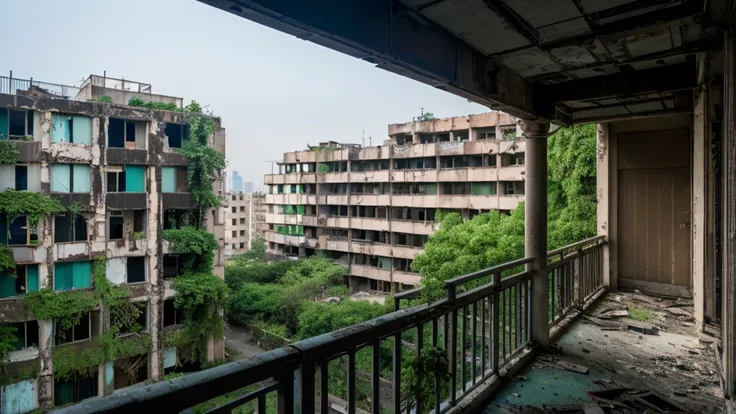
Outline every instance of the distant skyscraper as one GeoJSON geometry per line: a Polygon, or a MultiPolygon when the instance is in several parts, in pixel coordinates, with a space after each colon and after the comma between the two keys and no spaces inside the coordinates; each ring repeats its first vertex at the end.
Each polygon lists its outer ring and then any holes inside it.
{"type": "Polygon", "coordinates": [[[239,174],[238,171],[233,171],[231,190],[231,192],[243,192],[243,182],[242,178],[239,174]]]}
{"type": "Polygon", "coordinates": [[[244,183],[244,192],[247,194],[252,194],[255,190],[255,186],[253,182],[249,181],[244,183]]]}

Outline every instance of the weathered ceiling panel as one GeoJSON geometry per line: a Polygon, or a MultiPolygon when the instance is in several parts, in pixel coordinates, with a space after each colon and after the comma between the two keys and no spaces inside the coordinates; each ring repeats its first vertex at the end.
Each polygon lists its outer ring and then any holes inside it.
{"type": "Polygon", "coordinates": [[[584,12],[587,14],[593,13],[609,9],[618,6],[634,2],[634,0],[580,0],[580,2],[584,12]]]}
{"type": "Polygon", "coordinates": [[[572,19],[576,17],[583,17],[577,9],[572,1],[568,1],[556,2],[554,7],[550,7],[550,0],[512,0],[504,2],[527,22],[532,26],[537,28],[572,19]]]}
{"type": "Polygon", "coordinates": [[[600,108],[591,109],[587,110],[573,111],[573,120],[597,118],[610,117],[628,114],[629,112],[625,107],[621,106],[616,107],[600,108]]]}
{"type": "Polygon", "coordinates": [[[560,64],[552,60],[547,53],[536,47],[504,55],[499,58],[502,63],[513,71],[526,78],[542,74],[561,71],[563,68],[560,64]]]}
{"type": "Polygon", "coordinates": [[[529,41],[520,34],[498,15],[487,7],[482,0],[447,0],[422,9],[422,14],[445,28],[452,33],[466,41],[480,51],[486,54],[493,54],[529,45],[529,41]]]}
{"type": "Polygon", "coordinates": [[[660,110],[665,109],[661,101],[654,101],[650,102],[635,104],[631,104],[626,106],[629,111],[634,112],[647,112],[660,110]]]}
{"type": "Polygon", "coordinates": [[[569,21],[566,21],[542,27],[536,29],[540,38],[543,43],[550,42],[584,34],[591,32],[590,28],[584,18],[580,17],[569,21]]]}
{"type": "Polygon", "coordinates": [[[582,69],[572,70],[568,72],[576,78],[581,79],[593,77],[597,76],[608,75],[613,74],[621,72],[617,67],[611,64],[612,65],[598,66],[600,67],[582,69]]]}
{"type": "Polygon", "coordinates": [[[597,62],[597,59],[589,52],[587,48],[579,46],[570,46],[550,50],[549,52],[563,65],[570,67],[578,67],[597,62]]]}
{"type": "Polygon", "coordinates": [[[673,56],[654,60],[650,60],[641,62],[638,62],[627,64],[631,67],[636,70],[640,70],[649,69],[656,67],[661,67],[661,66],[677,64],[686,62],[686,55],[680,55],[678,56],[673,56]]]}
{"type": "Polygon", "coordinates": [[[680,0],[675,2],[654,4],[647,7],[637,8],[633,8],[629,11],[598,19],[596,23],[601,24],[606,24],[630,18],[638,16],[647,13],[656,12],[654,11],[662,10],[678,5],[682,3],[680,0]]]}
{"type": "Polygon", "coordinates": [[[669,30],[658,33],[653,33],[647,36],[643,36],[633,39],[627,40],[626,43],[628,51],[634,56],[640,56],[662,51],[670,49],[677,46],[672,44],[672,38],[669,30]]]}

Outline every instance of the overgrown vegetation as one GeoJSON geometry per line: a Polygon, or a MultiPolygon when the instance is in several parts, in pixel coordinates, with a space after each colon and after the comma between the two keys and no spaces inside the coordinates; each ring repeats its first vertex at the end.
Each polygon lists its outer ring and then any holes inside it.
{"type": "MultiPolygon", "coordinates": [[[[416,256],[412,268],[422,274],[423,295],[430,300],[444,296],[444,280],[524,257],[524,205],[520,204],[509,216],[493,211],[478,215],[464,222],[458,213],[439,214],[440,230],[431,236],[424,247],[424,253],[416,256]]],[[[548,249],[554,249],[592,236],[596,233],[595,162],[595,125],[562,129],[548,139],[548,249]]]]}
{"type": "Polygon", "coordinates": [[[422,122],[426,121],[430,121],[437,120],[437,119],[434,114],[435,113],[429,112],[423,112],[417,119],[417,120],[422,122]]]}
{"type": "Polygon", "coordinates": [[[11,248],[3,244],[0,248],[0,273],[9,273],[15,276],[16,272],[16,261],[15,263],[13,252],[11,248]]]}
{"type": "Polygon", "coordinates": [[[213,134],[217,126],[215,118],[208,114],[204,114],[200,105],[193,101],[183,109],[187,114],[187,121],[190,133],[189,139],[185,140],[180,152],[188,159],[187,178],[188,190],[192,193],[194,202],[193,216],[193,225],[172,230],[166,230],[163,235],[164,239],[169,242],[171,253],[178,255],[184,269],[184,274],[175,278],[173,284],[175,291],[174,306],[183,312],[183,325],[179,331],[170,335],[169,341],[174,341],[178,344],[191,344],[191,359],[203,362],[206,358],[207,343],[212,338],[223,338],[223,311],[227,303],[228,291],[224,282],[213,273],[214,251],[219,247],[214,235],[206,231],[206,210],[220,205],[220,200],[212,191],[213,182],[220,178],[221,172],[225,167],[224,154],[218,152],[208,146],[209,137],[213,134]]]}
{"type": "Polygon", "coordinates": [[[248,252],[237,256],[234,259],[236,263],[243,265],[253,261],[266,261],[266,242],[263,237],[259,237],[252,241],[251,246],[248,252]]]}
{"type": "Polygon", "coordinates": [[[149,108],[149,109],[162,110],[173,111],[178,112],[182,112],[185,110],[183,108],[179,108],[175,103],[153,102],[153,101],[146,102],[139,98],[135,97],[129,99],[128,104],[129,106],[149,108]]]}
{"type": "Polygon", "coordinates": [[[200,105],[193,101],[185,108],[190,133],[189,139],[185,140],[179,152],[187,158],[187,178],[188,190],[193,196],[195,215],[195,228],[202,228],[206,210],[220,205],[220,199],[213,193],[212,188],[214,182],[221,177],[222,170],[226,167],[225,156],[208,145],[209,138],[216,130],[216,119],[209,114],[204,114],[200,105]]]}
{"type": "Polygon", "coordinates": [[[67,210],[57,200],[37,192],[17,191],[13,189],[7,189],[0,193],[0,212],[4,213],[8,216],[8,220],[11,221],[18,216],[24,215],[28,217],[30,227],[35,228],[42,217],[60,213],[67,210]]]}
{"type": "Polygon", "coordinates": [[[13,164],[17,163],[20,153],[17,143],[7,140],[2,140],[0,143],[0,164],[13,164]]]}

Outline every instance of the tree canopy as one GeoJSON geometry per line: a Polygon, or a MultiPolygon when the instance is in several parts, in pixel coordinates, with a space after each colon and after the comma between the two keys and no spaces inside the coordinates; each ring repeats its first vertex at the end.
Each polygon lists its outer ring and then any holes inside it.
{"type": "MultiPolygon", "coordinates": [[[[507,216],[494,211],[477,215],[469,220],[463,221],[458,213],[437,214],[441,221],[440,228],[425,244],[423,254],[417,255],[413,263],[413,269],[421,273],[425,299],[435,299],[444,295],[444,280],[524,257],[524,204],[522,203],[507,216]]],[[[552,249],[593,236],[596,232],[595,125],[587,125],[580,127],[561,129],[548,139],[548,248],[552,249]]]]}

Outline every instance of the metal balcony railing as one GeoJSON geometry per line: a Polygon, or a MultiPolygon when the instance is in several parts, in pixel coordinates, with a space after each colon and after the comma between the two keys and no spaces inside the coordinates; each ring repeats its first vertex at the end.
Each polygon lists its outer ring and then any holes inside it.
{"type": "MultiPolygon", "coordinates": [[[[534,259],[525,258],[446,281],[447,297],[438,301],[398,310],[390,314],[333,332],[308,339],[243,360],[102,398],[93,398],[57,412],[64,413],[129,412],[192,412],[193,406],[250,386],[244,395],[213,408],[207,413],[228,413],[249,403],[260,414],[268,412],[289,413],[328,413],[334,398],[329,375],[345,375],[346,413],[353,414],[362,408],[377,414],[386,409],[395,412],[448,412],[483,383],[496,380],[517,364],[531,343],[531,308],[538,305],[531,302],[532,272],[524,269],[534,259]],[[434,400],[431,407],[422,407],[418,400],[402,395],[402,353],[420,353],[426,347],[438,348],[447,353],[449,362],[449,384],[440,385],[440,372],[434,375],[434,400]],[[370,354],[370,373],[355,365],[359,353],[370,354]],[[370,395],[359,402],[370,401],[370,407],[358,407],[358,383],[365,394],[368,389],[370,395]],[[381,350],[391,346],[390,358],[381,350]],[[390,379],[386,378],[387,364],[391,367],[390,379]]],[[[602,237],[595,237],[548,253],[550,301],[539,306],[549,306],[552,325],[602,289],[602,237]]],[[[419,297],[422,289],[415,289],[396,295],[396,304],[419,297]]]]}

